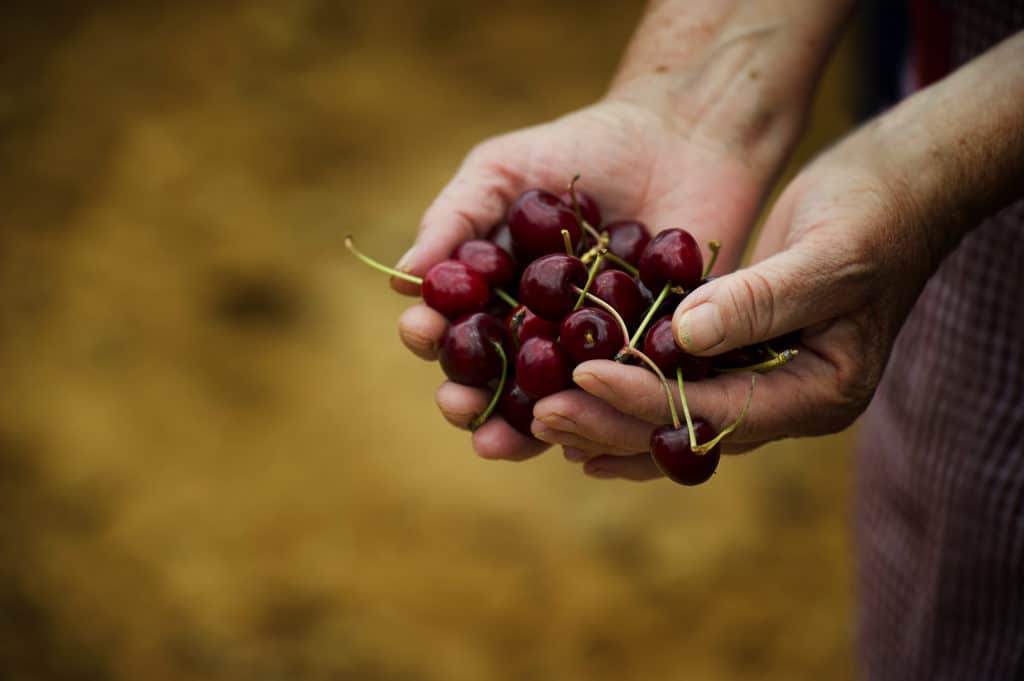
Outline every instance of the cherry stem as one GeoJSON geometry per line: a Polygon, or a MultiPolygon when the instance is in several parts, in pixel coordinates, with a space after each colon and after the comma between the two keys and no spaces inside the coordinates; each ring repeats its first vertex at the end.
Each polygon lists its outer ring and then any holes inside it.
{"type": "Polygon", "coordinates": [[[519,307],[519,302],[509,294],[500,288],[494,288],[493,290],[496,296],[498,297],[506,303],[514,308],[519,307]]]}
{"type": "Polygon", "coordinates": [[[588,300],[607,312],[612,315],[620,327],[624,338],[628,338],[629,333],[625,322],[618,311],[611,305],[599,297],[574,285],[573,290],[580,293],[588,300]]]}
{"type": "Polygon", "coordinates": [[[347,249],[362,262],[375,269],[390,275],[390,276],[410,282],[417,285],[422,285],[423,279],[417,276],[409,274],[387,266],[367,256],[359,251],[354,245],[351,235],[346,235],[344,242],[347,249]]]}
{"type": "Polygon", "coordinates": [[[526,310],[524,306],[512,315],[509,326],[515,347],[518,353],[520,346],[519,336],[518,332],[525,318],[526,310]]]}
{"type": "Polygon", "coordinates": [[[710,250],[711,254],[709,261],[706,266],[702,275],[702,278],[706,278],[709,274],[717,261],[721,245],[717,240],[712,240],[708,242],[708,249],[710,250]]]}
{"type": "Polygon", "coordinates": [[[751,379],[751,384],[745,404],[736,420],[715,437],[707,442],[699,445],[695,448],[691,446],[694,453],[702,455],[710,451],[735,430],[742,422],[748,414],[751,403],[757,376],[756,374],[752,374],[751,379]]]}
{"type": "Polygon", "coordinates": [[[562,229],[561,233],[566,252],[567,255],[571,257],[574,255],[570,232],[566,229],[562,229]]]}
{"type": "Polygon", "coordinates": [[[597,243],[603,245],[607,243],[608,239],[604,235],[591,225],[584,219],[582,222],[582,229],[588,233],[597,243]]]}
{"type": "Polygon", "coordinates": [[[582,290],[580,291],[578,299],[572,311],[578,310],[582,305],[596,275],[606,251],[603,249],[598,254],[591,265],[588,273],[588,277],[582,290]]]}
{"type": "Polygon", "coordinates": [[[680,428],[681,426],[673,395],[667,379],[655,362],[644,353],[633,347],[627,347],[623,351],[636,357],[642,361],[658,376],[666,395],[673,424],[676,429],[680,428]]]}
{"type": "Polygon", "coordinates": [[[769,347],[769,352],[772,352],[774,356],[772,358],[756,364],[741,367],[717,369],[720,373],[735,373],[748,371],[761,372],[766,372],[782,366],[790,361],[800,353],[797,349],[787,349],[780,353],[775,353],[769,347]]]}
{"type": "Polygon", "coordinates": [[[507,377],[508,369],[508,360],[505,352],[500,343],[492,341],[492,344],[498,353],[502,364],[502,373],[497,387],[488,405],[484,411],[470,422],[469,427],[470,431],[475,431],[486,422],[493,412],[497,405],[503,392],[507,377]]]}
{"type": "Polygon", "coordinates": [[[635,346],[651,321],[654,315],[670,292],[671,284],[666,283],[644,317],[635,333],[631,338],[628,344],[631,348],[635,346]]]}
{"type": "Polygon", "coordinates": [[[609,261],[615,264],[634,277],[639,276],[639,270],[634,266],[625,260],[611,252],[607,252],[605,256],[609,261]]]}
{"type": "Polygon", "coordinates": [[[568,186],[568,191],[571,201],[573,210],[578,224],[582,230],[587,232],[596,241],[599,246],[602,245],[603,237],[594,226],[590,225],[585,219],[575,193],[575,185],[581,176],[578,172],[571,180],[568,186]]]}
{"type": "Polygon", "coordinates": [[[692,419],[685,394],[684,383],[681,367],[676,367],[676,373],[677,385],[687,427],[690,441],[690,449],[696,453],[698,448],[692,419]]]}

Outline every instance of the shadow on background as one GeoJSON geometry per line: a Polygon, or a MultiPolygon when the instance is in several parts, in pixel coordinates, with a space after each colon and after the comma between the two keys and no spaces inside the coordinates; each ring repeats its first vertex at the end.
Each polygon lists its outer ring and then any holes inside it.
{"type": "MultiPolygon", "coordinates": [[[[516,466],[475,459],[463,434],[446,427],[431,400],[441,372],[402,351],[394,330],[403,304],[380,277],[342,255],[341,236],[353,230],[366,251],[392,260],[406,249],[422,211],[471,145],[486,136],[555,116],[599,97],[641,9],[641,3],[327,2],[39,2],[5,4],[0,63],[0,454],[0,667],[11,679],[355,679],[376,680],[852,678],[846,514],[848,452],[845,437],[786,443],[723,464],[713,484],[697,489],[589,481],[557,454],[516,466]]],[[[800,161],[850,125],[855,54],[849,44],[831,69],[800,161]]]]}

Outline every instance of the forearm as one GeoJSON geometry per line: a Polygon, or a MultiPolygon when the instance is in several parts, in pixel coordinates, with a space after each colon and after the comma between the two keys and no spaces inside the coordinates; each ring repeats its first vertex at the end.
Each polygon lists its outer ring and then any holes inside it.
{"type": "Polygon", "coordinates": [[[876,121],[869,130],[880,157],[885,159],[886,169],[897,185],[908,193],[913,217],[926,227],[940,256],[955,244],[960,237],[982,219],[1024,195],[1024,32],[1020,32],[958,70],[950,76],[916,95],[876,121]]]}
{"type": "Polygon", "coordinates": [[[675,113],[687,134],[707,138],[741,152],[751,165],[771,176],[800,132],[815,85],[829,54],[852,9],[853,0],[755,0],[653,0],[627,50],[609,93],[611,97],[640,100],[675,113]]]}

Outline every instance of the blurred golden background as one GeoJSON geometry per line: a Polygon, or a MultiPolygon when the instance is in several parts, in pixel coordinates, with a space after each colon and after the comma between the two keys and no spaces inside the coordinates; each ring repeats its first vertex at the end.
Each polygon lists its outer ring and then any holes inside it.
{"type": "MultiPolygon", "coordinates": [[[[601,96],[643,3],[410,1],[70,2],[11,0],[0,24],[0,512],[0,677],[14,679],[257,679],[421,681],[663,679],[852,679],[847,436],[792,442],[724,462],[713,483],[701,488],[588,480],[556,453],[521,465],[480,461],[432,405],[441,370],[404,352],[394,330],[405,301],[389,291],[383,278],[344,255],[341,236],[352,230],[366,252],[393,261],[408,246],[422,211],[475,141],[558,115],[601,96]]],[[[830,70],[798,162],[850,126],[858,77],[856,44],[848,39],[830,70]]]]}

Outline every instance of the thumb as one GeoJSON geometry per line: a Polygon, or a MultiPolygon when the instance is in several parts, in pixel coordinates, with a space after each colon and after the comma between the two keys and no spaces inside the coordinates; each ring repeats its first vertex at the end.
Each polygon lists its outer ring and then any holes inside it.
{"type": "Polygon", "coordinates": [[[842,268],[830,266],[833,258],[806,245],[797,245],[757,264],[718,278],[696,289],[681,302],[674,313],[673,328],[677,344],[690,354],[712,356],[801,329],[835,316],[839,306],[851,302],[855,292],[842,285],[842,268]]]}

